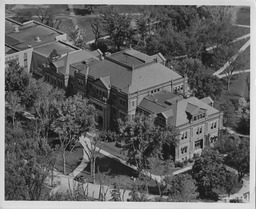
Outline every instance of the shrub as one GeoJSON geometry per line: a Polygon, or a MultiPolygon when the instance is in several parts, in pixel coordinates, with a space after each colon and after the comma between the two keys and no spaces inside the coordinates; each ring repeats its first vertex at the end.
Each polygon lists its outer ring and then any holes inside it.
{"type": "Polygon", "coordinates": [[[194,160],[191,158],[189,158],[188,161],[189,163],[193,163],[194,160]]]}
{"type": "Polygon", "coordinates": [[[185,164],[181,161],[176,161],[175,163],[175,167],[181,167],[181,169],[184,165],[185,164]]]}

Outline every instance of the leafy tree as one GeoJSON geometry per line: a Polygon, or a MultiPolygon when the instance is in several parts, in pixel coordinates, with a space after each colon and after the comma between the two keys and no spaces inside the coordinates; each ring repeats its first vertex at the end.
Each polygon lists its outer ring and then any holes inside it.
{"type": "Polygon", "coordinates": [[[96,165],[96,159],[98,156],[103,145],[102,141],[104,141],[106,137],[105,133],[103,132],[99,132],[98,134],[92,133],[86,135],[86,140],[83,141],[85,142],[83,148],[83,149],[87,157],[90,161],[90,168],[92,180],[93,185],[95,182],[95,172],[96,168],[95,163],[96,165]]]}
{"type": "Polygon", "coordinates": [[[99,18],[99,22],[101,22],[102,26],[102,28],[105,33],[110,35],[110,39],[114,46],[118,51],[122,46],[126,46],[130,44],[129,43],[133,36],[133,31],[130,26],[131,20],[131,19],[130,15],[124,15],[118,13],[120,12],[112,7],[110,7],[101,12],[99,18]]]}
{"type": "Polygon", "coordinates": [[[31,20],[33,15],[32,11],[27,10],[29,11],[21,11],[17,12],[15,17],[13,18],[17,21],[23,23],[31,20]]]}
{"type": "Polygon", "coordinates": [[[86,36],[85,31],[82,30],[77,26],[75,27],[70,28],[69,37],[70,41],[74,44],[73,45],[79,48],[84,49],[86,48],[86,36]]]}
{"type": "Polygon", "coordinates": [[[26,89],[29,84],[30,77],[28,73],[25,71],[23,67],[20,67],[18,63],[14,61],[9,63],[9,67],[5,68],[5,91],[8,92],[16,92],[18,97],[22,98],[21,99],[21,103],[23,104],[26,102],[24,101],[25,91],[26,89]]]}
{"type": "Polygon", "coordinates": [[[230,197],[231,193],[235,192],[234,191],[234,188],[236,188],[238,184],[238,180],[237,175],[231,172],[227,172],[226,175],[226,180],[224,186],[225,189],[229,197],[230,197]]]}
{"type": "Polygon", "coordinates": [[[220,103],[220,109],[223,113],[223,125],[226,127],[236,127],[237,125],[237,118],[235,114],[235,108],[233,104],[230,100],[222,100],[224,101],[220,103]]]}
{"type": "Polygon", "coordinates": [[[189,202],[193,201],[198,197],[198,193],[196,192],[197,188],[195,185],[195,181],[192,177],[191,175],[185,174],[182,174],[178,175],[167,177],[164,179],[166,185],[165,192],[169,197],[169,201],[176,201],[189,202]]]}
{"type": "Polygon", "coordinates": [[[19,113],[24,110],[24,108],[21,104],[20,98],[18,96],[16,92],[7,92],[6,95],[6,115],[11,117],[12,119],[12,124],[14,129],[16,126],[16,117],[17,113],[19,113]]]}
{"type": "Polygon", "coordinates": [[[57,117],[52,125],[53,130],[59,135],[59,140],[60,140],[63,157],[64,174],[66,171],[66,163],[65,150],[69,148],[70,149],[74,148],[80,136],[91,130],[95,128],[95,117],[96,111],[93,105],[88,104],[88,100],[84,99],[79,95],[75,95],[75,96],[67,98],[67,99],[57,105],[57,117]]]}
{"type": "Polygon", "coordinates": [[[226,154],[226,157],[224,158],[224,162],[231,167],[237,170],[238,174],[238,178],[239,182],[241,181],[245,174],[249,173],[250,171],[250,146],[250,142],[248,138],[244,138],[236,140],[233,138],[228,137],[224,137],[218,141],[216,145],[216,149],[221,151],[221,153],[226,154]]]}
{"type": "Polygon", "coordinates": [[[205,148],[202,152],[201,156],[196,159],[192,168],[192,175],[193,177],[196,181],[196,186],[198,187],[198,191],[200,195],[200,197],[204,198],[217,199],[219,191],[223,186],[225,182],[226,174],[226,170],[223,164],[223,159],[219,154],[218,152],[214,150],[209,148],[205,148]]]}
{"type": "Polygon", "coordinates": [[[136,165],[140,172],[144,169],[149,169],[150,164],[147,158],[154,157],[159,158],[162,154],[162,150],[163,144],[176,145],[177,139],[176,137],[178,133],[175,128],[171,126],[161,127],[154,125],[154,117],[149,117],[142,115],[138,115],[140,116],[136,116],[134,120],[124,122],[120,121],[119,124],[120,134],[123,139],[125,144],[124,151],[127,151],[127,162],[136,165]]]}
{"type": "Polygon", "coordinates": [[[25,133],[21,128],[14,129],[7,124],[6,123],[5,142],[5,200],[41,200],[42,190],[44,186],[44,181],[49,174],[50,169],[51,169],[55,162],[55,153],[49,146],[45,138],[32,137],[29,133],[25,133]]]}
{"type": "Polygon", "coordinates": [[[178,56],[184,55],[186,52],[185,40],[186,38],[185,34],[181,32],[176,32],[171,24],[170,24],[163,29],[159,29],[155,34],[150,36],[147,40],[147,42],[145,50],[147,54],[152,55],[160,52],[166,57],[170,60],[172,58],[178,56]]]}
{"type": "Polygon", "coordinates": [[[220,79],[216,76],[208,75],[204,75],[206,76],[201,77],[201,79],[197,81],[196,87],[196,91],[195,96],[199,98],[203,98],[204,97],[209,96],[214,100],[220,98],[222,95],[223,85],[220,79]]]}

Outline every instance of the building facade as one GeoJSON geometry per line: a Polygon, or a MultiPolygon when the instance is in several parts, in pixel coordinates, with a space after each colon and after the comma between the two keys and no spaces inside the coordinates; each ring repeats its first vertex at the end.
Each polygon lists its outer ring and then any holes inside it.
{"type": "Polygon", "coordinates": [[[178,144],[175,148],[175,153],[172,153],[173,157],[176,161],[182,161],[187,160],[191,158],[196,154],[201,154],[202,149],[206,146],[212,146],[217,139],[219,130],[223,128],[223,114],[216,109],[212,107],[213,101],[208,97],[200,100],[195,97],[183,98],[182,96],[165,91],[163,91],[151,96],[146,96],[143,100],[139,105],[138,110],[139,113],[143,113],[148,115],[151,114],[156,116],[156,124],[161,126],[170,125],[174,126],[178,129],[180,133],[179,137],[178,144]]]}

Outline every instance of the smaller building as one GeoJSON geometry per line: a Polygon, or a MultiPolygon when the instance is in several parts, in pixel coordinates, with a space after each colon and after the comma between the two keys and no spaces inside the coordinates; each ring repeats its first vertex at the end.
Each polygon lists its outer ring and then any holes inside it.
{"type": "Polygon", "coordinates": [[[207,145],[212,146],[217,139],[218,135],[218,131],[223,128],[223,114],[216,109],[212,107],[213,101],[210,97],[204,98],[200,100],[195,97],[190,97],[186,99],[179,95],[167,91],[163,91],[156,94],[145,97],[139,104],[137,112],[149,115],[151,114],[157,116],[155,121],[157,125],[164,126],[169,124],[176,127],[180,131],[179,142],[175,149],[175,153],[170,153],[176,161],[179,160],[183,161],[192,158],[196,154],[201,154],[202,149],[207,145]]]}

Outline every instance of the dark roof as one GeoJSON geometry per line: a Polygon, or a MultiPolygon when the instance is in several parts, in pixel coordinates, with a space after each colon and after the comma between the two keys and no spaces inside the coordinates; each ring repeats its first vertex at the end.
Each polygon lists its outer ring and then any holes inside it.
{"type": "Polygon", "coordinates": [[[152,96],[148,96],[144,98],[143,99],[139,105],[139,109],[140,108],[149,112],[152,114],[161,114],[166,118],[167,118],[168,123],[177,127],[184,124],[189,123],[188,117],[188,113],[194,114],[198,114],[200,112],[205,112],[209,115],[214,114],[219,112],[218,110],[208,105],[195,97],[191,97],[186,99],[184,99],[181,97],[170,92],[159,92],[152,96]],[[173,101],[171,103],[165,102],[169,100],[173,101]]]}
{"type": "Polygon", "coordinates": [[[154,61],[150,57],[132,49],[133,50],[124,50],[124,51],[113,54],[109,57],[106,57],[105,60],[96,63],[91,65],[89,75],[90,75],[96,78],[111,76],[111,84],[125,93],[132,93],[168,82],[172,79],[175,80],[183,77],[178,74],[160,63],[154,61]],[[129,55],[127,55],[126,55],[128,51],[129,55]],[[127,56],[127,62],[125,61],[127,56]]]}
{"type": "Polygon", "coordinates": [[[6,19],[6,30],[5,34],[6,36],[6,40],[5,40],[8,45],[14,46],[19,49],[22,50],[28,48],[28,45],[32,45],[30,46],[33,47],[44,44],[45,43],[54,41],[56,37],[62,34],[64,34],[63,33],[40,23],[35,21],[30,21],[26,23],[18,25],[8,19],[6,19]],[[18,27],[18,32],[14,31],[15,27],[18,27]],[[39,36],[40,41],[36,41],[37,36],[38,38],[39,36]]]}
{"type": "Polygon", "coordinates": [[[71,45],[69,45],[65,43],[59,41],[55,41],[55,42],[48,43],[34,48],[34,51],[38,52],[46,57],[50,57],[49,56],[53,50],[54,49],[56,49],[57,53],[61,55],[77,50],[78,50],[77,48],[71,45]]]}

